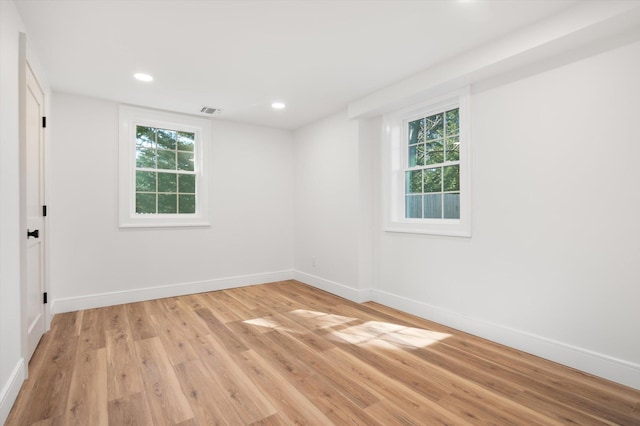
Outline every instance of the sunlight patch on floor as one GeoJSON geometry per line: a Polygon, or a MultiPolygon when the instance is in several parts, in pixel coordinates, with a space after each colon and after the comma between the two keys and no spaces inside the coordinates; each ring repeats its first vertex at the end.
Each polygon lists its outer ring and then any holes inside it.
{"type": "Polygon", "coordinates": [[[334,327],[357,320],[357,318],[343,316],[321,312],[300,309],[289,312],[290,313],[303,318],[316,327],[321,329],[334,327]]]}
{"type": "MultiPolygon", "coordinates": [[[[318,329],[332,329],[329,335],[341,341],[356,345],[369,346],[385,349],[412,348],[422,348],[438,342],[452,336],[450,334],[412,327],[381,321],[367,321],[361,324],[348,326],[348,324],[357,321],[362,321],[357,318],[309,310],[298,309],[287,313],[299,318],[299,322],[309,324],[318,329]]],[[[295,333],[296,331],[278,321],[273,317],[264,317],[242,321],[247,324],[295,333]]]]}
{"type": "Polygon", "coordinates": [[[264,317],[260,318],[256,318],[248,320],[243,321],[244,323],[256,326],[261,327],[269,328],[283,331],[296,333],[296,331],[282,324],[274,319],[270,317],[264,317]]]}
{"type": "Polygon", "coordinates": [[[450,334],[432,331],[385,322],[373,321],[369,321],[359,325],[352,326],[338,331],[330,333],[335,337],[352,344],[363,345],[370,345],[385,349],[402,347],[417,348],[425,347],[445,339],[451,336],[450,334]]]}

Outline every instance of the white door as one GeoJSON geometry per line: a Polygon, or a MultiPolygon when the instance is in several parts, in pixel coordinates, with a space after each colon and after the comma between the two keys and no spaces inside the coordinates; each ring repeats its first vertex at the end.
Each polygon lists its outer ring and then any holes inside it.
{"type": "Polygon", "coordinates": [[[40,339],[45,331],[45,320],[43,296],[44,290],[44,227],[43,209],[44,193],[43,171],[44,167],[44,134],[43,125],[44,103],[44,94],[29,65],[27,63],[26,72],[25,122],[26,128],[25,136],[26,150],[26,218],[27,228],[22,236],[27,239],[26,274],[26,300],[24,304],[26,308],[27,328],[27,360],[30,359],[40,339]]]}

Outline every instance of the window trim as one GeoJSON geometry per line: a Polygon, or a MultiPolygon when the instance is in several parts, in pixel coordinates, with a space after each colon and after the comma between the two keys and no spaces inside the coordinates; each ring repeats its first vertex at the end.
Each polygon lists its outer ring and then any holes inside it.
{"type": "Polygon", "coordinates": [[[461,89],[385,115],[383,121],[382,173],[383,177],[383,230],[389,232],[412,233],[464,237],[471,237],[471,183],[470,156],[471,152],[470,129],[470,88],[466,87],[461,89]],[[407,128],[410,121],[442,112],[455,107],[459,107],[460,145],[460,219],[431,219],[415,218],[409,219],[405,217],[405,171],[410,169],[408,163],[407,128]]]}
{"type": "Polygon", "coordinates": [[[207,119],[175,113],[165,112],[130,106],[123,105],[119,106],[119,228],[180,227],[194,227],[211,226],[210,214],[209,174],[210,156],[211,122],[207,119]],[[136,138],[136,129],[138,125],[195,133],[194,161],[194,170],[196,174],[196,214],[135,214],[136,138]]]}

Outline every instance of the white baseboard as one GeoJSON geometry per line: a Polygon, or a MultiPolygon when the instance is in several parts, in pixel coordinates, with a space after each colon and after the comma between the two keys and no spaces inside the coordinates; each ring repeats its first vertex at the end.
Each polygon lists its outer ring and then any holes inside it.
{"type": "Polygon", "coordinates": [[[182,283],[137,289],[64,298],[54,298],[51,307],[52,314],[109,306],[175,296],[227,289],[259,284],[288,280],[293,278],[293,270],[280,271],[221,278],[196,282],[182,283]]]}
{"type": "Polygon", "coordinates": [[[379,290],[373,290],[372,295],[375,302],[478,336],[588,373],[640,390],[640,365],[629,362],[557,341],[497,324],[465,316],[459,313],[418,301],[379,290]]]}
{"type": "Polygon", "coordinates": [[[303,272],[294,269],[293,274],[293,279],[304,283],[355,302],[360,303],[372,300],[372,296],[371,289],[358,289],[303,272]]]}
{"type": "Polygon", "coordinates": [[[25,365],[23,357],[21,358],[16,365],[10,375],[7,381],[0,392],[0,424],[4,424],[17,397],[25,378],[25,365]]]}
{"type": "MultiPolygon", "coordinates": [[[[53,299],[51,309],[52,314],[182,295],[295,279],[309,285],[358,303],[366,302],[371,300],[435,322],[557,362],[640,390],[640,365],[505,326],[465,316],[460,313],[376,289],[359,289],[296,270],[286,270],[273,272],[215,279],[205,281],[177,284],[59,299],[53,299]]],[[[0,401],[3,416],[6,402],[11,401],[6,410],[7,415],[21,385],[24,373],[14,372],[12,380],[18,375],[17,386],[11,381],[3,388],[0,401]]]]}

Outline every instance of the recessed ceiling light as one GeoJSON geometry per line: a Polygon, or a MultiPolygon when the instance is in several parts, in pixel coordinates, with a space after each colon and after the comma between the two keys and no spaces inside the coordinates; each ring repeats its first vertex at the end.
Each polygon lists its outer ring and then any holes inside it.
{"type": "Polygon", "coordinates": [[[143,73],[138,73],[134,74],[134,76],[137,80],[145,82],[149,82],[153,80],[153,78],[151,75],[143,73]]]}
{"type": "Polygon", "coordinates": [[[272,108],[277,109],[283,109],[287,106],[282,102],[274,102],[271,104],[272,108]]]}

